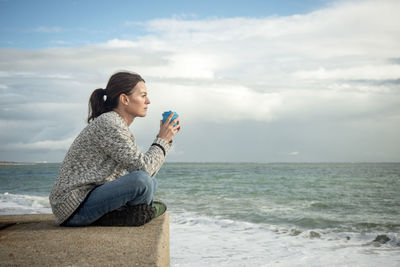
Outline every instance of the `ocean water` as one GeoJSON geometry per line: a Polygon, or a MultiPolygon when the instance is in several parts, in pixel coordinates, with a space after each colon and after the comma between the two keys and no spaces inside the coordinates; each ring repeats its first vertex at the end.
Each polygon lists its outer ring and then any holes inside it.
{"type": "MultiPolygon", "coordinates": [[[[158,191],[155,198],[166,202],[171,218],[171,266],[396,266],[400,266],[400,163],[312,163],[273,163],[267,164],[245,163],[166,163],[157,175],[158,191]]],[[[27,164],[23,165],[0,166],[0,214],[47,213],[51,212],[47,197],[58,171],[60,164],[27,164]]]]}

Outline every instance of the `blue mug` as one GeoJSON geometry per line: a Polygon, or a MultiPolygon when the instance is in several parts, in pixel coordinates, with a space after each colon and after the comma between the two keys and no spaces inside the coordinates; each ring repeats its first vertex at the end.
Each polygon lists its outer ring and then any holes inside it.
{"type": "MultiPolygon", "coordinates": [[[[162,119],[163,125],[165,122],[172,112],[173,111],[167,111],[162,114],[163,117],[163,121],[162,119]]],[[[176,118],[178,117],[178,113],[177,115],[176,111],[171,119],[171,122],[176,118]]],[[[174,125],[175,126],[177,125],[177,121],[174,125]]]]}

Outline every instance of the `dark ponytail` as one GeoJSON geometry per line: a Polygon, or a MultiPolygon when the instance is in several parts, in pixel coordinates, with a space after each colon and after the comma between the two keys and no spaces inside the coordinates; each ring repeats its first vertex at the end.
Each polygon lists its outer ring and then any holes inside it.
{"type": "Polygon", "coordinates": [[[94,90],[90,97],[89,104],[89,113],[88,122],[89,122],[103,113],[106,112],[105,105],[104,97],[106,94],[106,90],[101,88],[94,90]]]}
{"type": "Polygon", "coordinates": [[[118,106],[119,102],[119,95],[124,94],[129,95],[139,81],[145,82],[143,78],[139,75],[135,73],[127,72],[118,72],[111,76],[108,82],[106,89],[99,88],[93,91],[90,97],[89,102],[89,113],[87,121],[88,123],[92,120],[104,113],[111,111],[118,106]]]}

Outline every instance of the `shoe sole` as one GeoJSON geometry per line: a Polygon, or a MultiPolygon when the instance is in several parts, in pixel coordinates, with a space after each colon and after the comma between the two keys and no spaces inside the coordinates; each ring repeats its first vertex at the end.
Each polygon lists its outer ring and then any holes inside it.
{"type": "Polygon", "coordinates": [[[161,206],[162,206],[163,210],[160,214],[156,214],[158,213],[156,208],[155,211],[155,218],[156,218],[162,215],[166,212],[167,208],[166,204],[160,201],[156,200],[154,201],[153,202],[153,206],[154,208],[154,204],[161,206]]]}

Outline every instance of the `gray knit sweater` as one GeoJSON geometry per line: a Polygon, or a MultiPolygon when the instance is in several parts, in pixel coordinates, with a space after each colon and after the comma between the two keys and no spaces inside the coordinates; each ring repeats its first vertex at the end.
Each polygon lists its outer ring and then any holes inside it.
{"type": "Polygon", "coordinates": [[[89,192],[96,187],[124,175],[127,172],[131,172],[141,170],[145,171],[153,177],[160,169],[171,146],[168,142],[160,138],[156,138],[153,144],[146,153],[141,153],[136,144],[135,139],[124,119],[117,113],[112,111],[103,114],[96,118],[88,124],[73,142],[62,164],[58,175],[49,197],[51,206],[56,219],[56,223],[60,224],[66,221],[85,199],[89,192]]]}

